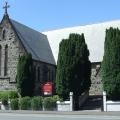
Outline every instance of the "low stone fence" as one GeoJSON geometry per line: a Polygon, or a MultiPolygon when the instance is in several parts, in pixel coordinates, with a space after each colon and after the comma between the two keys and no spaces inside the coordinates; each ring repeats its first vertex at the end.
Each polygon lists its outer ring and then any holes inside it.
{"type": "MultiPolygon", "coordinates": [[[[70,92],[69,96],[70,94],[70,101],[62,101],[64,102],[57,101],[56,104],[56,108],[45,109],[43,106],[41,109],[38,110],[45,111],[43,110],[47,111],[45,110],[50,111],[73,111],[73,92],[70,92]]],[[[89,96],[89,91],[85,92],[84,92],[79,99],[79,107],[84,103],[89,96]]],[[[0,101],[0,109],[3,110],[10,110],[11,109],[10,107],[10,103],[9,101],[8,105],[5,106],[3,105],[2,104],[0,101]]],[[[33,110],[31,108],[28,110],[33,110]]]]}
{"type": "MultiPolygon", "coordinates": [[[[64,102],[57,101],[56,103],[56,107],[54,108],[46,108],[46,109],[43,107],[38,110],[43,111],[70,111],[70,101],[62,101],[64,102]]],[[[11,110],[10,106],[10,102],[9,101],[8,105],[3,105],[0,101],[0,110],[11,110]]],[[[28,110],[32,110],[30,107],[28,110]]]]}
{"type": "Polygon", "coordinates": [[[107,92],[103,91],[103,111],[120,111],[120,101],[107,101],[106,98],[106,93],[107,92]]]}
{"type": "Polygon", "coordinates": [[[57,111],[73,111],[73,92],[70,92],[69,97],[70,95],[70,101],[64,101],[62,102],[58,101],[56,102],[57,106],[56,110],[57,108],[57,111]]]}
{"type": "MultiPolygon", "coordinates": [[[[56,107],[52,108],[46,108],[42,107],[39,109],[37,110],[44,111],[72,111],[71,106],[72,103],[69,101],[62,101],[64,102],[57,101],[56,103],[56,107]]],[[[0,104],[0,110],[11,110],[10,106],[10,102],[8,102],[8,105],[3,105],[1,101],[0,104]]],[[[28,108],[30,109],[26,109],[28,110],[32,110],[32,108],[28,108]]],[[[70,96],[70,98],[71,98],[71,97],[70,96]]],[[[20,110],[20,109],[19,108],[19,110],[20,110]]]]}
{"type": "MultiPolygon", "coordinates": [[[[57,111],[73,111],[73,95],[74,94],[70,93],[70,101],[65,101],[63,102],[57,101],[57,111]]],[[[84,102],[88,99],[89,95],[89,91],[87,91],[83,93],[79,99],[79,109],[81,107],[84,102]]]]}
{"type": "Polygon", "coordinates": [[[10,102],[8,102],[8,105],[3,105],[1,101],[0,104],[0,109],[3,110],[10,110],[10,102]]]}
{"type": "Polygon", "coordinates": [[[88,99],[89,95],[89,91],[87,91],[83,93],[79,99],[79,109],[81,107],[84,102],[88,99]]]}
{"type": "Polygon", "coordinates": [[[56,105],[57,103],[57,111],[70,111],[70,101],[62,101],[64,102],[57,101],[56,105]]]}

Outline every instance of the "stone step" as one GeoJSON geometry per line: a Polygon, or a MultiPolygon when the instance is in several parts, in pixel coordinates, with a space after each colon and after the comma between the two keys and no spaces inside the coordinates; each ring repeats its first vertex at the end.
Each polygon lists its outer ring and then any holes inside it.
{"type": "Polygon", "coordinates": [[[84,106],[101,106],[101,103],[93,103],[95,104],[91,103],[85,103],[84,106]]]}
{"type": "Polygon", "coordinates": [[[81,106],[80,110],[101,110],[102,103],[101,99],[102,101],[102,99],[101,95],[92,95],[94,96],[89,96],[89,97],[85,103],[81,106]]]}
{"type": "Polygon", "coordinates": [[[101,105],[102,104],[101,101],[87,101],[83,104],[86,105],[101,105]]]}
{"type": "Polygon", "coordinates": [[[85,107],[81,107],[80,110],[101,110],[101,106],[83,106],[85,107]]]}
{"type": "Polygon", "coordinates": [[[88,99],[97,99],[101,98],[101,95],[90,95],[88,99]]]}

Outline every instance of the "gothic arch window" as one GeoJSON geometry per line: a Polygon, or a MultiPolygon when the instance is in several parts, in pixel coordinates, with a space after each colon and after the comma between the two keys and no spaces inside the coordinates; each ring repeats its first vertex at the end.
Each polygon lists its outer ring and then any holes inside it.
{"type": "Polygon", "coordinates": [[[6,37],[6,32],[7,31],[3,30],[3,39],[7,38],[6,37]]]}
{"type": "Polygon", "coordinates": [[[1,67],[2,63],[1,65],[2,57],[2,48],[0,44],[0,77],[1,75],[1,68],[2,66],[1,67]]]}
{"type": "Polygon", "coordinates": [[[48,70],[47,73],[47,79],[49,80],[46,80],[50,82],[50,70],[48,70]]]}
{"type": "Polygon", "coordinates": [[[41,78],[40,80],[41,74],[41,70],[39,66],[38,68],[38,82],[40,82],[41,78]]]}
{"type": "Polygon", "coordinates": [[[47,80],[47,72],[48,70],[46,65],[43,65],[43,67],[42,71],[43,75],[42,74],[43,78],[43,82],[47,82],[48,78],[47,80]]]}
{"type": "Polygon", "coordinates": [[[35,78],[35,82],[37,82],[37,78],[36,80],[37,77],[36,74],[37,76],[36,71],[36,66],[34,66],[34,78],[35,76],[34,80],[35,78]]]}
{"type": "Polygon", "coordinates": [[[52,69],[51,74],[51,82],[53,82],[54,77],[54,73],[52,69]]]}
{"type": "Polygon", "coordinates": [[[8,75],[7,74],[8,64],[7,66],[8,62],[8,45],[6,43],[5,49],[5,53],[4,66],[4,76],[8,75]]]}

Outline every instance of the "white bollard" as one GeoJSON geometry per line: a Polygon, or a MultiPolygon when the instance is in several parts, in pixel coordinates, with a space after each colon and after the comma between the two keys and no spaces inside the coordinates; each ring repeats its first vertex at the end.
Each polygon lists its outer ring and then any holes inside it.
{"type": "Polygon", "coordinates": [[[73,92],[70,92],[69,96],[70,94],[70,111],[73,111],[73,92]]]}
{"type": "Polygon", "coordinates": [[[107,92],[103,91],[103,110],[106,111],[106,93],[107,92]]]}

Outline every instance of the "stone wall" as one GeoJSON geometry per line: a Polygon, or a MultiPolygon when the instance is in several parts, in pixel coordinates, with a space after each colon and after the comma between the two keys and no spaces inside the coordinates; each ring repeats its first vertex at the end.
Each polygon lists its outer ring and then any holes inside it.
{"type": "Polygon", "coordinates": [[[91,85],[89,93],[91,95],[102,95],[102,84],[101,71],[101,63],[99,62],[97,63],[92,63],[91,66],[91,85]]]}
{"type": "Polygon", "coordinates": [[[57,111],[70,111],[70,101],[64,101],[62,102],[58,101],[56,102],[57,106],[57,111]]]}
{"type": "MultiPolygon", "coordinates": [[[[56,66],[54,65],[47,64],[42,62],[36,61],[33,62],[33,63],[36,70],[36,75],[35,82],[36,80],[35,85],[35,90],[34,94],[38,94],[41,95],[42,91],[42,84],[46,82],[51,82],[54,84],[52,85],[55,86],[55,80],[56,70],[56,66]],[[40,68],[40,74],[39,77],[40,77],[38,80],[38,68],[40,68]],[[44,69],[46,69],[46,74],[42,73],[44,72],[44,69]],[[49,71],[49,76],[48,74],[49,71]]],[[[53,91],[55,94],[55,87],[54,87],[53,86],[53,91]]]]}
{"type": "Polygon", "coordinates": [[[5,79],[1,78],[3,79],[0,78],[0,91],[2,91],[6,92],[14,90],[14,91],[18,90],[16,88],[16,83],[14,82],[11,83],[10,80],[10,78],[3,78],[5,79]]]}
{"type": "Polygon", "coordinates": [[[21,42],[19,38],[13,28],[9,20],[8,15],[4,15],[3,19],[0,25],[0,37],[1,53],[1,69],[0,73],[1,71],[0,82],[0,91],[16,90],[15,78],[17,70],[17,64],[19,55],[23,54],[25,51],[26,53],[26,51],[21,42]],[[7,51],[7,71],[5,75],[5,48],[6,44],[8,46],[7,51]]]}

